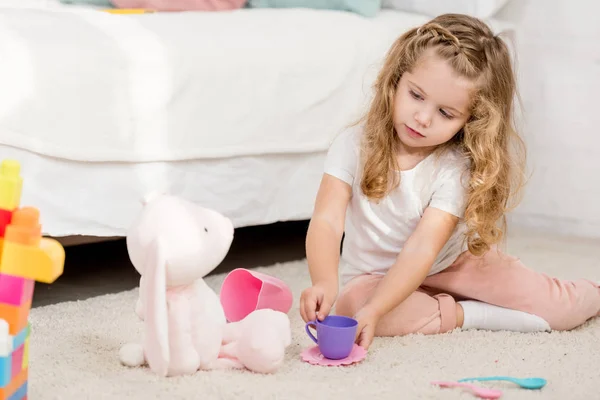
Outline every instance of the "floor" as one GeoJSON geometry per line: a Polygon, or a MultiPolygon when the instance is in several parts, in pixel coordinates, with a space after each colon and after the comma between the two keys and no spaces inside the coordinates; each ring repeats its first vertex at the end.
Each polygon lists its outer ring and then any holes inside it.
{"type": "MultiPolygon", "coordinates": [[[[139,277],[129,260],[124,238],[105,242],[65,247],[66,256],[64,274],[51,285],[36,283],[32,307],[37,307],[67,301],[85,300],[90,297],[129,290],[137,286],[139,282],[139,277]]],[[[244,269],[301,259],[305,257],[304,241],[308,225],[308,221],[298,221],[272,224],[264,226],[243,228],[236,230],[235,239],[226,258],[213,274],[232,270],[243,264],[244,269]],[[261,247],[255,244],[261,242],[261,247]]]]}
{"type": "MultiPolygon", "coordinates": [[[[187,377],[161,378],[146,368],[126,368],[118,362],[122,344],[139,342],[144,335],[144,325],[134,313],[137,290],[126,290],[137,286],[137,275],[127,260],[127,255],[123,241],[67,249],[67,271],[56,284],[36,292],[36,304],[60,302],[32,309],[30,315],[33,335],[30,347],[29,397],[42,400],[79,398],[144,400],[149,399],[197,399],[200,387],[203,399],[239,400],[288,398],[303,399],[309,387],[311,400],[368,398],[387,399],[468,399],[474,397],[458,390],[439,389],[430,383],[435,380],[453,380],[474,376],[492,376],[543,377],[549,381],[541,392],[521,389],[512,384],[486,383],[480,385],[503,390],[507,399],[555,399],[584,400],[597,398],[600,318],[596,318],[569,332],[520,334],[512,332],[495,332],[458,329],[447,334],[430,336],[414,335],[378,338],[369,349],[367,357],[357,365],[335,368],[313,366],[302,361],[302,352],[315,346],[308,336],[298,310],[300,294],[310,283],[307,265],[304,255],[305,222],[239,230],[229,256],[217,271],[205,279],[206,284],[217,294],[229,270],[238,267],[262,266],[258,271],[278,278],[289,285],[294,301],[288,313],[292,340],[285,353],[284,363],[275,374],[254,374],[243,371],[202,371],[187,377]]],[[[600,282],[600,239],[593,240],[512,230],[507,250],[533,269],[564,279],[584,277],[600,282]]],[[[260,328],[268,335],[269,324],[260,328]]]]}

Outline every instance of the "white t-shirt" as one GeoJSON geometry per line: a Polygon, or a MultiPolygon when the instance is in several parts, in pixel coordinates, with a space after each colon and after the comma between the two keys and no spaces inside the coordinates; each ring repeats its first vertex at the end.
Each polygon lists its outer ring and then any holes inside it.
{"type": "Polygon", "coordinates": [[[453,234],[441,251],[430,270],[429,275],[437,273],[451,265],[461,253],[467,249],[464,237],[465,228],[463,219],[466,202],[466,184],[468,180],[468,162],[455,151],[448,151],[438,158],[431,154],[411,170],[400,171],[400,185],[377,204],[368,200],[360,188],[359,148],[362,131],[360,127],[354,127],[340,134],[333,142],[328,152],[324,172],[352,185],[352,195],[346,215],[345,234],[340,265],[342,285],[346,283],[355,276],[366,274],[385,274],[394,263],[404,244],[416,228],[427,207],[434,207],[455,215],[461,218],[453,234]]]}

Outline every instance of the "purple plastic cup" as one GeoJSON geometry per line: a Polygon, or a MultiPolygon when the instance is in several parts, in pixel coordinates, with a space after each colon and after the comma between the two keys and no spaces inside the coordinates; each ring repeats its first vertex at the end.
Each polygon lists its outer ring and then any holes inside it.
{"type": "Polygon", "coordinates": [[[316,320],[306,323],[305,328],[306,332],[313,341],[317,344],[322,355],[326,358],[334,360],[338,360],[348,357],[352,350],[355,340],[358,323],[355,319],[349,317],[332,315],[327,317],[322,321],[316,320]],[[315,327],[317,332],[317,337],[314,336],[310,330],[311,325],[315,327]]]}

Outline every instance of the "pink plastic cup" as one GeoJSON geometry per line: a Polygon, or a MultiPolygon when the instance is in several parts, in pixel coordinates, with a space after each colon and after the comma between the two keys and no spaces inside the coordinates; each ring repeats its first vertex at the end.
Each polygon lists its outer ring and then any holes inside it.
{"type": "Polygon", "coordinates": [[[281,280],[262,273],[240,268],[232,271],[227,275],[222,285],[220,295],[220,300],[226,317],[229,322],[236,322],[241,320],[254,311],[260,309],[271,309],[285,313],[289,311],[292,306],[293,298],[290,288],[281,280]]]}

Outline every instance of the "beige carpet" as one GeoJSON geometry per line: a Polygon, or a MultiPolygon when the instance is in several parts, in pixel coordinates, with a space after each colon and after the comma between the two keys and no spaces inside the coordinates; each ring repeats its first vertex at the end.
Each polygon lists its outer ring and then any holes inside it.
{"type": "MultiPolygon", "coordinates": [[[[361,399],[465,399],[474,398],[457,390],[439,389],[430,386],[429,381],[487,375],[540,376],[549,380],[548,386],[539,393],[517,389],[510,385],[497,385],[504,388],[506,399],[598,399],[600,359],[600,318],[570,333],[526,334],[457,331],[449,334],[429,337],[415,335],[399,338],[377,339],[365,361],[353,367],[328,368],[313,366],[299,361],[300,350],[312,343],[303,332],[303,325],[295,307],[290,311],[293,327],[293,345],[289,348],[286,365],[274,375],[266,376],[237,371],[221,372],[199,372],[193,377],[158,379],[146,369],[128,369],[119,364],[117,354],[122,343],[138,339],[140,332],[133,310],[136,293],[132,291],[78,302],[66,303],[33,309],[31,315],[33,332],[31,337],[29,398],[33,400],[54,399],[361,399]]],[[[565,278],[584,276],[600,281],[600,247],[598,242],[560,239],[520,233],[511,240],[509,250],[537,269],[565,278]]],[[[305,262],[299,261],[260,269],[283,279],[290,284],[297,298],[308,282],[305,262]]],[[[224,276],[213,276],[208,281],[214,289],[219,287],[224,276]]]]}

